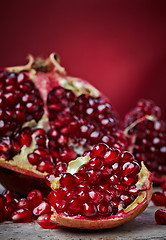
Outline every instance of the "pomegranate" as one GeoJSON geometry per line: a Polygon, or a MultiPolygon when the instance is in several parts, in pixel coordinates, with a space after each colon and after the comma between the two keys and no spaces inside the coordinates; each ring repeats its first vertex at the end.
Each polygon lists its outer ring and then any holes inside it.
{"type": "Polygon", "coordinates": [[[48,176],[46,177],[46,181],[53,190],[48,197],[54,213],[51,218],[52,223],[58,223],[65,226],[77,228],[92,229],[98,229],[115,227],[131,220],[143,211],[147,206],[150,200],[152,193],[152,185],[151,174],[142,162],[140,166],[132,154],[126,151],[122,151],[109,147],[105,144],[101,143],[96,145],[90,150],[84,153],[83,156],[69,162],[68,167],[66,172],[60,173],[58,177],[48,176]]]}
{"type": "Polygon", "coordinates": [[[0,181],[7,188],[9,188],[18,193],[27,193],[34,188],[42,189],[44,191],[43,181],[40,181],[49,173],[54,173],[59,174],[67,169],[68,162],[79,156],[86,150],[90,149],[90,147],[99,142],[104,142],[110,146],[124,150],[126,146],[126,139],[124,136],[118,115],[107,98],[91,85],[87,82],[81,79],[67,76],[63,67],[60,66],[58,57],[53,53],[47,60],[38,59],[34,60],[32,56],[29,57],[29,64],[22,66],[5,68],[0,71],[0,154],[0,164],[1,168],[0,181]],[[21,188],[20,181],[27,188],[21,188]]]}
{"type": "Polygon", "coordinates": [[[129,141],[129,145],[128,150],[133,153],[136,158],[139,162],[143,161],[147,167],[152,173],[154,181],[159,183],[163,182],[166,178],[166,123],[161,120],[161,110],[153,101],[149,100],[140,100],[137,104],[135,108],[128,113],[125,117],[124,121],[124,125],[125,129],[124,132],[129,141]]]}

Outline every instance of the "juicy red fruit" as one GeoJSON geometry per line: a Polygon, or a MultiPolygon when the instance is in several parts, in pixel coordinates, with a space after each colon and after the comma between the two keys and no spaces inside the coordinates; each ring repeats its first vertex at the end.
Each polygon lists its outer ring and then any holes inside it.
{"type": "MultiPolygon", "coordinates": [[[[88,156],[91,156],[89,162],[83,165],[79,168],[78,172],[73,175],[69,173],[61,173],[60,178],[60,189],[53,190],[49,195],[49,199],[52,206],[53,206],[57,213],[63,213],[70,216],[80,215],[89,218],[94,218],[102,216],[106,216],[115,215],[118,211],[118,206],[121,204],[124,209],[138,196],[139,191],[135,185],[138,180],[138,174],[140,171],[140,167],[132,155],[128,152],[121,152],[111,148],[104,144],[98,144],[93,147],[89,152],[88,156]],[[109,161],[105,161],[104,155],[110,156],[109,161]],[[108,167],[110,169],[106,175],[104,170],[108,167]],[[116,159],[116,163],[110,160],[116,159]],[[131,179],[126,182],[125,178],[131,179]],[[123,160],[125,153],[125,161],[123,160]]],[[[51,181],[53,180],[53,176],[51,174],[50,178],[47,178],[47,182],[51,187],[51,181]]]]}
{"type": "Polygon", "coordinates": [[[125,133],[128,138],[129,142],[129,148],[139,162],[144,161],[147,167],[153,174],[154,181],[162,182],[166,173],[166,160],[165,162],[166,154],[166,123],[161,120],[161,111],[159,107],[155,105],[154,101],[146,100],[140,100],[137,104],[135,108],[125,116],[124,123],[125,129],[125,133]]]}

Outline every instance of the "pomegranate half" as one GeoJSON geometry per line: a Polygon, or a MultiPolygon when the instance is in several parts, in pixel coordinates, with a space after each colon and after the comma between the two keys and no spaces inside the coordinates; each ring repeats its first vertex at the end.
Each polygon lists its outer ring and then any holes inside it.
{"type": "Polygon", "coordinates": [[[46,181],[53,190],[48,197],[54,213],[51,218],[53,223],[58,223],[65,226],[83,229],[99,229],[115,227],[130,221],[145,210],[151,198],[152,192],[152,185],[151,174],[142,162],[140,166],[132,154],[126,151],[122,152],[119,150],[111,148],[104,144],[96,144],[93,148],[77,159],[70,162],[66,173],[61,173],[58,177],[54,178],[51,175],[46,177],[46,181]]]}
{"type": "Polygon", "coordinates": [[[86,150],[90,149],[90,147],[99,142],[104,142],[110,146],[124,150],[126,146],[126,139],[124,136],[118,115],[106,97],[102,95],[99,91],[87,82],[81,79],[67,76],[64,68],[60,66],[59,59],[55,54],[51,54],[47,60],[35,59],[29,55],[29,64],[22,66],[5,68],[0,71],[0,170],[0,181],[6,187],[18,193],[26,193],[35,188],[43,189],[43,181],[40,181],[49,173],[53,173],[58,174],[67,170],[68,162],[79,156],[86,150]]]}

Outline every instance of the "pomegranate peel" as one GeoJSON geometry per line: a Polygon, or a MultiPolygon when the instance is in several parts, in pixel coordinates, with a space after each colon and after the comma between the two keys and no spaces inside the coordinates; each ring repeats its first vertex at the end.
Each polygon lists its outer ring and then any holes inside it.
{"type": "MultiPolygon", "coordinates": [[[[97,216],[89,218],[90,217],[83,216],[79,214],[71,216],[63,212],[57,212],[55,209],[53,200],[51,200],[53,213],[51,217],[51,222],[58,223],[64,226],[77,228],[84,229],[95,229],[112,228],[120,225],[124,223],[129,222],[145,210],[151,198],[152,194],[152,186],[151,173],[148,171],[143,162],[142,161],[141,166],[142,166],[138,174],[138,180],[135,186],[139,191],[138,195],[125,209],[119,201],[117,214],[106,216],[97,216]]],[[[77,172],[78,173],[82,166],[87,164],[91,161],[91,157],[88,155],[77,159],[70,162],[68,166],[67,173],[68,173],[74,176],[77,172]]],[[[62,180],[61,182],[62,175],[59,177],[57,177],[51,181],[50,185],[53,190],[58,190],[61,186],[62,180]]],[[[75,195],[78,193],[76,191],[75,195]]],[[[74,185],[74,189],[76,188],[74,185]]],[[[69,210],[64,210],[67,211],[69,210]]]]}

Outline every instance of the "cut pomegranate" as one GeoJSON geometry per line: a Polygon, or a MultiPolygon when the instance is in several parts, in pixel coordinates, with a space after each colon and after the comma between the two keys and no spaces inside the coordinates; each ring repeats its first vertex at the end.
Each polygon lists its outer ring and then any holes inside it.
{"type": "Polygon", "coordinates": [[[77,158],[69,163],[66,173],[61,173],[59,177],[47,177],[46,183],[54,190],[50,193],[48,198],[54,210],[54,214],[51,219],[55,222],[70,227],[91,229],[108,228],[117,226],[131,220],[143,211],[147,206],[150,200],[152,193],[152,188],[151,175],[142,162],[142,167],[138,164],[133,155],[128,152],[122,152],[119,150],[111,148],[104,144],[97,144],[82,157],[77,158]],[[105,168],[111,170],[107,170],[107,174],[105,174],[105,168]],[[131,179],[126,182],[125,178],[131,179]]]}
{"type": "Polygon", "coordinates": [[[166,210],[164,209],[158,209],[155,213],[155,219],[157,224],[166,225],[166,210]]]}
{"type": "Polygon", "coordinates": [[[57,224],[52,222],[51,221],[51,214],[46,214],[39,216],[37,220],[37,223],[43,228],[48,229],[52,229],[57,227],[57,224]]]}
{"type": "MultiPolygon", "coordinates": [[[[124,150],[127,144],[118,115],[107,98],[87,82],[78,78],[66,77],[65,70],[59,65],[57,55],[51,54],[49,59],[45,60],[40,59],[34,60],[31,55],[29,63],[26,66],[7,68],[0,71],[0,131],[1,135],[0,140],[0,165],[2,174],[0,174],[2,183],[8,189],[13,181],[13,190],[16,174],[9,183],[7,176],[5,179],[4,168],[7,168],[12,171],[18,172],[24,176],[29,176],[40,179],[44,179],[45,175],[49,173],[54,173],[57,175],[62,172],[66,171],[68,162],[81,155],[84,151],[88,150],[95,144],[102,141],[112,147],[124,150]]],[[[20,190],[16,185],[15,190],[19,193],[24,193],[29,191],[28,187],[20,190]]]]}
{"type": "Polygon", "coordinates": [[[159,107],[155,105],[155,103],[149,100],[140,100],[137,104],[135,108],[125,116],[124,124],[125,128],[125,134],[129,141],[129,148],[128,146],[129,151],[133,153],[136,158],[139,162],[144,161],[144,162],[148,169],[152,172],[153,176],[153,180],[157,182],[163,182],[166,177],[166,160],[165,162],[166,154],[166,123],[160,119],[161,117],[161,112],[159,107]]]}

